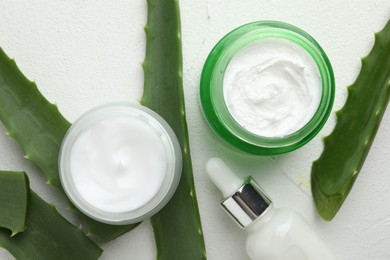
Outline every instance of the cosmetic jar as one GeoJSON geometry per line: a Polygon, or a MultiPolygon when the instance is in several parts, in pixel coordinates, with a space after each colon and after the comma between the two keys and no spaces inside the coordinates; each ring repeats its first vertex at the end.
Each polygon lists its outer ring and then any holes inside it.
{"type": "Polygon", "coordinates": [[[246,248],[248,255],[251,260],[280,260],[284,259],[307,260],[336,260],[334,254],[321,238],[299,213],[287,208],[277,208],[273,205],[272,201],[251,176],[245,179],[238,178],[233,171],[219,158],[210,158],[206,164],[206,171],[210,179],[218,188],[222,193],[223,199],[220,205],[229,216],[241,227],[247,231],[246,248]]]}
{"type": "Polygon", "coordinates": [[[73,204],[81,211],[93,219],[107,224],[118,225],[136,223],[152,216],[165,206],[175,192],[180,179],[182,167],[182,156],[179,143],[172,129],[163,118],[153,111],[141,105],[129,103],[114,103],[97,107],[89,111],[76,120],[64,137],[59,154],[59,174],[65,192],[73,204]]]}
{"type": "Polygon", "coordinates": [[[203,113],[207,121],[216,134],[228,143],[242,151],[257,155],[274,155],[292,151],[302,146],[311,140],[321,129],[326,122],[332,109],[335,91],[335,85],[333,71],[329,60],[322,48],[309,34],[294,26],[286,23],[275,21],[259,21],[244,25],[232,31],[222,38],[212,50],[205,63],[200,80],[200,100],[203,113]],[[291,92],[289,85],[296,89],[291,92]],[[264,64],[256,64],[257,60],[264,64]],[[297,117],[298,123],[293,122],[297,117]]]}

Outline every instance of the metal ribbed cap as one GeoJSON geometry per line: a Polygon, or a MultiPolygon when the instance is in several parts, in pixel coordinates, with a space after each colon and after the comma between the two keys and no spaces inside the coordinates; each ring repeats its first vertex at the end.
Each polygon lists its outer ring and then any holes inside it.
{"type": "Polygon", "coordinates": [[[260,216],[265,212],[272,203],[265,193],[261,190],[254,180],[250,176],[243,185],[231,196],[221,202],[221,206],[226,210],[228,214],[232,216],[240,226],[245,227],[249,225],[260,216]]]}
{"type": "Polygon", "coordinates": [[[210,178],[222,193],[225,199],[221,204],[224,209],[234,218],[242,227],[246,227],[252,223],[252,222],[266,211],[272,203],[268,197],[259,187],[251,177],[244,181],[235,175],[229,167],[219,158],[210,158],[206,165],[206,170],[210,178]]]}

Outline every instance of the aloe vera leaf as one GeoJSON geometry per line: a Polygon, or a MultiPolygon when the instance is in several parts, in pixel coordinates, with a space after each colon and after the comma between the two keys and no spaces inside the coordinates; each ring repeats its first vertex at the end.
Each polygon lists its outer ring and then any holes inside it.
{"type": "MultiPolygon", "coordinates": [[[[0,228],[0,247],[4,248],[12,254],[16,259],[69,259],[79,260],[98,259],[103,250],[99,247],[78,228],[74,226],[70,223],[58,213],[54,206],[50,205],[44,201],[37,195],[31,191],[31,203],[29,207],[28,222],[28,227],[25,231],[10,238],[7,230],[0,228]]],[[[14,191],[11,195],[16,195],[14,191]]]]}
{"type": "Polygon", "coordinates": [[[176,134],[180,143],[183,154],[183,169],[181,179],[177,190],[170,202],[158,213],[152,217],[151,221],[154,231],[158,254],[156,258],[169,260],[176,259],[197,260],[206,258],[204,241],[194,185],[185,112],[182,79],[182,61],[180,27],[179,5],[177,0],[148,0],[148,19],[145,28],[147,43],[145,60],[143,64],[144,74],[144,91],[141,103],[160,114],[170,125],[176,134]]]}
{"type": "Polygon", "coordinates": [[[0,48],[0,118],[7,130],[7,134],[15,139],[22,147],[26,154],[26,157],[35,163],[42,171],[47,178],[49,183],[61,190],[62,188],[58,173],[57,159],[62,139],[70,125],[62,116],[55,105],[49,103],[40,93],[37,88],[35,83],[27,80],[17,67],[14,61],[8,58],[4,52],[0,48]]]}
{"type": "MultiPolygon", "coordinates": [[[[0,121],[2,121],[8,132],[7,134],[15,139],[22,147],[26,154],[26,157],[35,163],[42,171],[47,178],[48,182],[63,192],[58,172],[58,156],[62,140],[71,124],[61,115],[56,106],[48,102],[46,98],[40,93],[35,83],[28,80],[17,67],[15,62],[8,57],[0,47],[0,121]]],[[[95,237],[102,242],[107,242],[135,228],[138,224],[113,226],[95,221],[82,213],[76,210],[84,223],[87,223],[88,229],[88,234],[95,237]]]]}
{"type": "Polygon", "coordinates": [[[0,227],[8,229],[12,232],[11,236],[13,236],[20,232],[22,232],[26,229],[27,223],[26,224],[29,198],[29,181],[27,175],[23,172],[18,172],[0,171],[0,227]]]}
{"type": "Polygon", "coordinates": [[[389,100],[390,94],[390,20],[382,31],[375,34],[375,43],[373,48],[368,56],[362,59],[362,68],[354,84],[348,87],[348,98],[343,108],[336,113],[337,119],[336,125],[332,133],[328,136],[324,138],[324,149],[320,157],[317,161],[313,162],[311,176],[312,192],[316,207],[319,213],[325,220],[329,221],[333,219],[342,205],[351,189],[356,179],[368,153],[377,131],[389,100]]]}

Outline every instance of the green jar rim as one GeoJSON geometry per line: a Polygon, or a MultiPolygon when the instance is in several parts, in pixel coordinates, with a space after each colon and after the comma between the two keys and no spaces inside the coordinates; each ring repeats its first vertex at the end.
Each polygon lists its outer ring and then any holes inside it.
{"type": "Polygon", "coordinates": [[[289,152],[299,148],[311,140],[322,128],[326,122],[331,112],[334,100],[335,90],[335,83],[333,70],[330,62],[326,54],[319,44],[309,34],[297,27],[280,21],[258,21],[243,25],[235,29],[223,37],[214,47],[207,58],[202,73],[200,83],[200,100],[203,113],[209,124],[216,134],[228,143],[241,150],[252,154],[263,155],[274,155],[289,152]],[[230,113],[225,103],[223,95],[223,81],[224,73],[230,61],[237,52],[249,44],[257,40],[266,38],[280,38],[289,40],[299,45],[306,50],[316,63],[320,73],[322,84],[322,93],[320,102],[316,112],[309,122],[299,130],[291,134],[281,137],[265,137],[257,135],[245,129],[237,123],[230,113]]]}

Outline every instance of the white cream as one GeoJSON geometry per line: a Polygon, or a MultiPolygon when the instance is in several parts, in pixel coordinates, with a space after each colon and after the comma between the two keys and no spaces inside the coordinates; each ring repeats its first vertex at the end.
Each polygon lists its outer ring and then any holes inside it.
{"type": "Polygon", "coordinates": [[[253,134],[266,137],[282,137],[294,133],[308,123],[315,113],[319,105],[322,92],[322,83],[319,70],[314,60],[304,48],[289,40],[277,38],[268,38],[255,41],[242,49],[231,59],[224,74],[223,89],[225,102],[230,113],[237,123],[253,134]]]}
{"type": "Polygon", "coordinates": [[[100,210],[113,213],[119,213],[133,211],[145,205],[155,196],[162,186],[167,170],[167,157],[162,138],[162,132],[157,131],[146,119],[138,115],[124,114],[117,116],[111,116],[93,123],[81,132],[72,145],[69,158],[70,174],[76,189],[81,196],[87,203],[100,210]]]}

